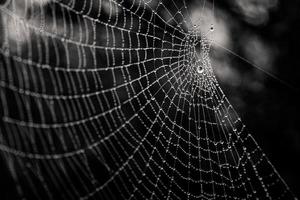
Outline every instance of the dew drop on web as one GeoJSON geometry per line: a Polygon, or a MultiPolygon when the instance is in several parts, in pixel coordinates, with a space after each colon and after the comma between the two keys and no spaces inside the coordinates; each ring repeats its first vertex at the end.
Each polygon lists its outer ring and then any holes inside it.
{"type": "Polygon", "coordinates": [[[214,31],[214,26],[215,25],[211,24],[210,31],[214,32],[212,31],[214,31]]]}
{"type": "Polygon", "coordinates": [[[197,72],[200,74],[201,74],[205,71],[204,70],[202,66],[198,66],[197,68],[197,72]]]}

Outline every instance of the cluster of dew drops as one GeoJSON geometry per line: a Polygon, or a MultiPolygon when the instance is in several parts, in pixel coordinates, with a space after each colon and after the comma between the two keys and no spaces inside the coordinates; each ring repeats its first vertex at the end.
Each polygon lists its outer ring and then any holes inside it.
{"type": "MultiPolygon", "coordinates": [[[[197,73],[201,74],[205,71],[204,70],[203,66],[199,65],[197,68],[197,73]]],[[[214,30],[214,26],[215,25],[211,24],[210,29],[211,32],[215,31],[214,30]]],[[[198,25],[194,25],[194,28],[198,27],[196,26],[198,25]]]]}

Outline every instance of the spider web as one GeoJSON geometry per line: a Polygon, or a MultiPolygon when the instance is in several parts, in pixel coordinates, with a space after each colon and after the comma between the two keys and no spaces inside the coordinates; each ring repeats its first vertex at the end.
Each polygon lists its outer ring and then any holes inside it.
{"type": "Polygon", "coordinates": [[[202,32],[198,30],[201,25],[193,25],[189,12],[189,5],[185,1],[165,0],[29,0],[23,1],[9,0],[0,2],[1,15],[0,64],[0,113],[1,117],[0,136],[0,153],[14,182],[17,198],[36,199],[254,199],[258,198],[281,199],[294,199],[293,194],[250,134],[221,89],[213,72],[209,57],[211,43],[207,36],[213,29],[202,32]]]}

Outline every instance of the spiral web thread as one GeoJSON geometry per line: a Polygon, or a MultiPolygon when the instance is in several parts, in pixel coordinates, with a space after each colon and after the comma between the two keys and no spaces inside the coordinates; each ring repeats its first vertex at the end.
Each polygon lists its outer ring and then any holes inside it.
{"type": "Polygon", "coordinates": [[[0,62],[0,112],[1,116],[0,137],[0,153],[14,182],[17,196],[26,199],[257,199],[291,199],[295,198],[288,187],[250,134],[222,91],[213,73],[209,58],[210,42],[206,37],[211,32],[201,33],[198,25],[193,25],[189,12],[189,4],[184,1],[166,0],[109,0],[28,0],[24,1],[10,0],[0,4],[1,15],[0,62]]]}

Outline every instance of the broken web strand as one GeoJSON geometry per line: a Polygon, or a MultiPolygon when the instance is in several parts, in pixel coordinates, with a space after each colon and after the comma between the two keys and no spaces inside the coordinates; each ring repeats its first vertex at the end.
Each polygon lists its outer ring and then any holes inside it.
{"type": "MultiPolygon", "coordinates": [[[[214,78],[210,71],[211,70],[209,66],[205,65],[205,70],[200,77],[198,72],[196,76],[196,66],[188,64],[186,65],[180,65],[174,68],[167,64],[163,65],[156,70],[155,75],[161,69],[170,68],[170,73],[176,69],[180,69],[176,74],[169,76],[169,72],[166,76],[159,77],[158,75],[156,80],[153,84],[158,83],[160,86],[156,93],[152,97],[150,101],[147,101],[146,106],[142,106],[139,97],[145,96],[144,92],[150,90],[152,84],[142,89],[138,94],[133,88],[133,95],[127,100],[122,103],[116,91],[120,85],[117,84],[116,77],[114,71],[120,68],[123,73],[125,70],[124,76],[128,75],[129,83],[124,84],[127,90],[131,91],[132,84],[136,83],[140,84],[140,80],[145,77],[152,75],[147,73],[143,76],[139,70],[139,78],[133,79],[130,78],[130,72],[128,72],[131,62],[127,66],[121,63],[119,66],[115,64],[115,55],[119,49],[114,41],[115,35],[113,30],[118,29],[122,30],[122,32],[130,32],[138,35],[137,39],[144,37],[138,31],[133,31],[132,24],[128,31],[124,30],[116,25],[117,24],[112,25],[106,22],[102,23],[99,19],[100,15],[95,19],[89,16],[91,8],[85,14],[85,9],[92,4],[96,1],[91,1],[90,5],[86,0],[81,11],[75,11],[75,1],[69,1],[68,5],[61,1],[56,1],[59,6],[59,10],[62,7],[68,11],[63,10],[64,16],[64,31],[63,36],[59,36],[58,33],[48,33],[44,30],[37,32],[39,34],[61,40],[66,51],[68,51],[68,45],[71,44],[75,45],[79,55],[79,62],[78,66],[86,66],[87,58],[85,47],[93,49],[105,49],[105,53],[108,58],[112,55],[112,60],[108,59],[107,67],[103,68],[97,68],[93,69],[87,68],[73,69],[71,68],[70,57],[67,58],[67,70],[64,68],[57,69],[57,71],[63,71],[67,85],[68,90],[74,93],[84,92],[84,83],[86,83],[87,87],[86,91],[89,91],[89,83],[86,79],[85,73],[83,74],[83,78],[80,82],[78,91],[76,87],[72,87],[71,85],[75,86],[74,82],[76,76],[80,80],[79,73],[83,73],[92,72],[96,85],[100,84],[100,81],[105,81],[98,72],[102,72],[108,70],[113,72],[113,83],[111,88],[104,89],[100,92],[92,93],[86,95],[76,94],[61,95],[58,91],[63,94],[62,84],[60,82],[59,89],[55,91],[55,95],[47,95],[45,91],[46,86],[42,84],[42,93],[39,93],[30,91],[30,85],[25,86],[25,88],[18,88],[18,86],[12,87],[14,84],[8,84],[5,82],[1,82],[1,87],[5,87],[13,90],[15,95],[23,94],[35,97],[38,102],[43,102],[39,99],[54,99],[60,106],[62,112],[64,112],[64,119],[68,119],[71,120],[72,110],[78,111],[77,116],[84,116],[83,111],[84,109],[91,110],[88,108],[94,104],[90,102],[92,97],[93,96],[106,98],[104,101],[99,99],[98,102],[104,102],[107,104],[112,104],[112,108],[98,115],[82,120],[72,122],[68,122],[68,124],[60,123],[47,124],[43,119],[41,123],[30,122],[26,122],[25,117],[21,117],[22,120],[17,120],[9,117],[7,112],[3,118],[3,121],[7,123],[11,123],[21,127],[30,127],[30,129],[46,129],[53,128],[57,129],[57,133],[61,135],[64,133],[58,130],[62,127],[69,129],[69,132],[71,139],[73,135],[76,137],[76,131],[72,128],[77,125],[83,125],[80,128],[82,132],[86,134],[86,138],[93,138],[93,135],[89,136],[91,131],[85,126],[90,120],[95,121],[97,120],[97,124],[93,131],[97,131],[97,125],[102,124],[106,124],[110,127],[108,132],[112,134],[108,136],[99,136],[99,142],[92,143],[90,139],[86,139],[88,149],[97,149],[101,152],[100,145],[104,146],[106,141],[110,147],[104,147],[111,152],[112,157],[116,164],[116,169],[112,168],[115,172],[105,184],[91,191],[87,187],[86,191],[90,191],[88,195],[84,196],[83,199],[87,198],[91,198],[98,194],[105,194],[103,191],[110,187],[108,182],[114,182],[114,184],[119,186],[119,188],[125,188],[124,197],[130,196],[133,200],[136,196],[140,195],[144,198],[147,193],[143,193],[137,189],[137,185],[141,184],[146,188],[151,186],[146,183],[140,182],[140,180],[137,176],[139,171],[134,171],[133,167],[140,165],[133,157],[136,156],[144,149],[144,143],[147,143],[147,138],[148,134],[153,133],[152,129],[155,125],[157,121],[152,121],[150,126],[144,123],[140,117],[143,115],[148,115],[144,110],[148,104],[155,110],[157,110],[155,107],[156,105],[164,116],[163,120],[158,116],[161,121],[161,131],[164,127],[169,128],[167,124],[168,120],[172,121],[167,114],[172,110],[170,106],[167,112],[164,111],[163,104],[157,101],[154,97],[162,91],[165,100],[172,102],[171,105],[176,98],[174,94],[171,100],[169,96],[171,92],[175,91],[179,93],[180,101],[194,102],[189,100],[193,96],[195,96],[196,88],[200,89],[204,94],[199,96],[201,102],[198,106],[199,119],[203,118],[204,124],[198,126],[203,127],[204,133],[202,140],[207,143],[214,142],[214,139],[210,139],[209,136],[212,132],[209,131],[215,122],[210,117],[210,111],[212,107],[208,104],[207,100],[202,101],[203,96],[207,97],[213,94],[216,95],[210,98],[218,101],[214,102],[219,104],[220,110],[216,113],[220,115],[217,127],[222,129],[224,134],[226,137],[230,131],[227,126],[224,125],[224,113],[228,112],[228,107],[225,107],[224,100],[219,100],[224,98],[222,93],[219,91],[221,97],[218,96],[216,91],[220,90],[219,87],[216,87],[216,82],[214,82],[214,78]],[[83,35],[89,36],[86,31],[88,30],[89,25],[87,25],[89,21],[93,22],[93,26],[98,26],[94,24],[105,24],[107,37],[112,33],[112,37],[113,43],[111,47],[108,39],[105,41],[107,42],[106,46],[95,45],[94,43],[90,44],[88,38],[84,42],[83,35]],[[68,29],[66,23],[66,19],[70,12],[75,12],[80,19],[79,15],[85,17],[82,21],[85,25],[85,32],[83,27],[80,26],[80,38],[78,42],[68,34],[68,29]],[[134,106],[132,102],[136,100],[141,109],[129,119],[127,118],[125,113],[122,113],[122,106],[128,102],[133,108],[134,106]],[[150,130],[144,137],[139,137],[139,133],[135,128],[133,122],[134,119],[138,119],[140,123],[141,123],[150,130]],[[133,144],[134,150],[129,154],[121,142],[121,139],[124,139],[126,144],[130,143],[130,140],[126,140],[123,134],[135,140],[139,145],[135,146],[133,144]],[[74,106],[68,106],[60,102],[66,101],[70,97],[78,102],[82,97],[86,100],[85,104],[78,104],[79,109],[74,106]],[[196,82],[196,86],[200,81],[195,78],[196,77],[202,79],[204,83],[191,90],[194,95],[190,96],[190,88],[187,80],[193,80],[190,82],[196,82]],[[120,121],[124,120],[122,128],[116,128],[116,122],[109,122],[113,115],[111,114],[115,111],[120,114],[116,119],[111,119],[114,121],[120,121]],[[129,159],[123,159],[115,146],[120,146],[125,153],[125,157],[129,159]],[[177,90],[174,89],[177,87],[171,86],[178,81],[184,83],[183,89],[180,84],[177,90]],[[66,74],[72,71],[75,71],[77,75],[68,77],[66,74]],[[114,102],[108,101],[108,96],[106,97],[110,91],[114,102]],[[131,131],[128,131],[127,128],[131,128],[135,134],[136,138],[134,139],[131,131]],[[99,120],[102,115],[106,119],[104,123],[99,121],[99,120]],[[164,88],[164,87],[169,84],[171,85],[167,93],[164,88]],[[129,185],[126,184],[124,179],[129,178],[129,185]],[[116,179],[123,179],[120,184],[116,179]],[[166,81],[164,84],[159,83],[161,80],[166,81]],[[180,75],[179,79],[175,76],[179,74],[180,75]],[[67,110],[63,109],[64,106],[67,106],[67,110]],[[207,89],[207,93],[203,91],[207,89]],[[119,117],[123,115],[125,118],[119,117]],[[122,133],[122,129],[126,130],[122,133]],[[111,142],[113,138],[115,142],[111,142]],[[185,68],[189,70],[184,71],[185,68]],[[164,80],[166,77],[168,81],[164,80]],[[126,173],[121,175],[122,172],[126,173]],[[189,95],[189,98],[185,97],[189,95]],[[187,73],[187,75],[183,74],[187,73]],[[116,129],[116,131],[112,130],[116,129]]],[[[150,159],[159,169],[154,168],[154,172],[160,171],[163,176],[167,176],[168,180],[166,184],[162,180],[157,177],[154,179],[158,183],[165,186],[162,190],[158,191],[162,197],[168,196],[169,197],[179,198],[176,191],[179,189],[185,196],[196,198],[205,198],[228,197],[226,192],[222,195],[217,194],[216,191],[211,194],[203,190],[202,185],[210,185],[214,186],[216,182],[213,177],[213,175],[209,175],[211,181],[207,182],[203,181],[201,176],[199,181],[204,183],[199,184],[201,189],[201,194],[199,195],[192,194],[191,192],[186,192],[185,187],[181,187],[173,177],[180,170],[174,167],[179,166],[182,157],[176,156],[183,147],[183,143],[186,142],[183,137],[186,133],[188,136],[187,142],[188,146],[187,151],[190,152],[193,145],[191,138],[194,134],[191,130],[192,130],[191,120],[188,121],[188,130],[185,130],[185,124],[181,122],[179,124],[172,123],[171,130],[168,130],[172,133],[167,140],[167,147],[171,146],[172,142],[171,143],[172,136],[177,137],[175,154],[175,158],[171,174],[169,176],[166,170],[168,167],[167,162],[163,159],[163,167],[154,160],[150,159]],[[180,127],[178,133],[174,131],[174,127],[180,127]]],[[[14,151],[13,148],[2,147],[5,151],[15,155],[27,157],[31,159],[55,159],[60,159],[63,157],[70,157],[71,159],[67,161],[71,166],[83,166],[79,169],[90,171],[88,174],[94,173],[89,170],[87,166],[79,164],[88,162],[85,156],[84,157],[76,156],[81,154],[86,155],[86,149],[75,150],[73,153],[53,155],[53,149],[52,152],[47,149],[48,155],[42,153],[36,154],[26,153],[30,151],[30,147],[26,147],[23,151],[14,151]]],[[[18,55],[13,55],[16,59],[16,63],[23,64],[27,62],[31,65],[43,68],[47,68],[52,71],[51,66],[42,65],[42,56],[38,56],[39,58],[35,65],[27,59],[22,58],[20,47],[18,44],[18,55]]],[[[213,174],[213,171],[211,167],[214,160],[210,157],[206,158],[201,155],[201,151],[199,149],[199,168],[195,168],[200,171],[200,176],[207,172],[201,168],[205,166],[201,162],[205,163],[205,159],[208,159],[210,168],[209,174],[213,174]]],[[[166,41],[168,43],[174,44],[175,39],[183,40],[165,30],[170,26],[167,22],[163,20],[165,23],[164,27],[157,28],[163,32],[163,38],[167,38],[171,34],[172,42],[166,41]]],[[[123,46],[121,50],[122,52],[126,51],[130,52],[128,56],[132,59],[133,52],[143,51],[145,49],[138,47],[132,47],[133,41],[131,41],[128,49],[123,46]]],[[[48,173],[52,171],[59,174],[63,170],[66,175],[68,174],[64,167],[59,167],[56,163],[50,168],[47,169],[48,173]]],[[[151,24],[151,19],[149,23],[144,19],[133,11],[130,13],[130,23],[133,23],[133,15],[139,18],[139,25],[145,22],[145,23],[151,24]]],[[[176,106],[177,107],[175,116],[180,115],[181,120],[185,119],[184,115],[178,113],[185,113],[186,104],[181,105],[183,106],[176,106]]],[[[116,1],[109,1],[109,19],[112,20],[113,10],[114,5],[121,7],[116,1]]],[[[70,191],[75,191],[74,187],[71,188],[65,187],[67,195],[73,199],[80,196],[77,191],[73,195],[70,191]]],[[[57,188],[60,185],[65,185],[65,180],[57,175],[55,179],[51,179],[52,183],[57,183],[57,188]]],[[[226,157],[235,158],[235,157],[232,151],[226,150],[227,146],[224,146],[224,150],[222,153],[226,159],[226,157]],[[225,154],[229,151],[229,156],[225,154]]],[[[239,180],[235,180],[230,176],[230,183],[234,186],[228,190],[236,188],[237,191],[240,188],[238,184],[239,180]]],[[[20,109],[24,111],[20,115],[26,114],[31,112],[30,105],[28,105],[27,110],[23,110],[21,106],[20,109]]],[[[186,179],[189,186],[192,181],[190,173],[187,177],[183,176],[182,178],[186,179]]],[[[193,104],[188,104],[188,116],[192,116],[191,108],[193,108],[193,104]]],[[[80,145],[75,145],[81,143],[77,140],[72,140],[75,148],[78,149],[80,145]]],[[[191,156],[188,152],[189,161],[185,165],[189,166],[187,171],[191,170],[190,163],[191,156]]],[[[27,26],[33,29],[38,30],[34,25],[24,22],[27,26]]],[[[185,34],[184,30],[175,26],[173,29],[185,34]]],[[[237,163],[230,164],[229,158],[225,163],[234,168],[237,163]]],[[[29,173],[26,177],[27,181],[31,181],[32,177],[29,173]]],[[[16,146],[19,147],[15,149],[22,149],[22,144],[12,145],[12,147],[16,146]]],[[[102,161],[106,159],[100,158],[99,162],[107,164],[108,161],[102,161]]],[[[8,105],[5,95],[1,101],[8,105]]],[[[166,9],[169,8],[161,1],[160,5],[166,9]]],[[[42,185],[47,185],[46,180],[42,181],[43,177],[40,174],[40,180],[45,183],[42,185]]],[[[154,13],[158,20],[162,20],[158,13],[154,13]]],[[[110,194],[104,197],[108,198],[113,197],[113,193],[111,191],[110,194]]],[[[204,150],[201,144],[198,143],[198,148],[204,150]]],[[[171,152],[163,150],[165,156],[171,152]]],[[[26,76],[21,73],[19,79],[23,81],[22,76],[26,76]]],[[[247,153],[248,160],[251,160],[251,155],[247,153]]],[[[171,56],[163,60],[171,60],[173,56],[171,56]]],[[[193,52],[188,52],[188,56],[194,55],[193,52]]],[[[43,107],[39,106],[39,109],[42,114],[43,107]]],[[[152,195],[153,199],[156,195],[156,190],[152,195]]],[[[138,58],[136,63],[141,63],[140,58],[138,58]]],[[[59,64],[60,56],[57,56],[57,61],[59,64]]],[[[153,149],[156,149],[156,145],[151,145],[153,149]]],[[[212,150],[208,148],[208,152],[212,154],[212,150]]],[[[14,139],[12,139],[10,144],[14,144],[14,139]]],[[[82,183],[84,183],[84,177],[82,174],[82,183]]],[[[132,7],[126,10],[131,11],[134,7],[132,7]]],[[[167,49],[162,45],[161,50],[167,49]]],[[[41,44],[43,40],[39,40],[38,44],[41,44]]],[[[159,57],[163,58],[163,53],[161,53],[159,57]]],[[[68,147],[64,145],[66,151],[68,151],[68,147]]],[[[216,165],[220,166],[221,165],[218,161],[216,165]]],[[[71,167],[76,172],[76,167],[71,167]]],[[[138,7],[141,8],[141,0],[138,7]]],[[[34,88],[34,91],[38,91],[38,88],[34,88]]],[[[89,111],[89,115],[91,115],[93,111],[89,111]]],[[[62,137],[61,141],[67,140],[62,137]]],[[[15,140],[19,143],[20,138],[15,140]]],[[[31,72],[32,74],[36,76],[35,72],[31,72]]],[[[225,119],[229,122],[232,122],[227,118],[225,119]]],[[[33,168],[29,166],[29,170],[32,170],[33,168]]],[[[172,1],[175,6],[176,6],[176,2],[172,1]]],[[[104,6],[105,1],[101,1],[104,6]]],[[[24,83],[20,81],[20,86],[24,83]]],[[[32,146],[36,146],[33,141],[32,146]]],[[[20,160],[20,164],[22,164],[23,160],[20,160]]],[[[48,189],[48,194],[52,193],[48,189]]],[[[53,77],[58,78],[57,74],[53,77]]],[[[28,83],[25,79],[24,84],[28,83]]],[[[70,31],[75,29],[71,27],[70,31]]],[[[21,102],[17,104],[22,106],[21,102]]],[[[162,136],[167,133],[161,133],[162,136]]],[[[39,49],[43,48],[39,45],[39,49]]],[[[45,49],[49,49],[48,45],[45,49]]],[[[54,82],[54,84],[58,84],[58,82],[54,82]]],[[[100,128],[100,130],[104,130],[104,128],[100,128]]],[[[228,140],[232,140],[230,136],[228,140]]],[[[90,176],[84,175],[87,177],[91,178],[90,176]]],[[[35,188],[33,184],[31,188],[35,188]]],[[[13,11],[10,15],[13,16],[13,11]]],[[[94,64],[95,68],[98,65],[94,64]]],[[[1,92],[2,96],[5,93],[1,92]]],[[[172,12],[166,11],[170,14],[172,12]]],[[[5,76],[4,78],[0,80],[5,80],[5,76]]],[[[34,83],[33,87],[37,85],[34,83]]],[[[71,179],[69,182],[72,184],[71,179]]],[[[178,24],[178,21],[174,21],[178,24]]],[[[58,49],[58,46],[54,49],[58,49]]],[[[34,50],[30,50],[31,53],[34,50]]],[[[30,59],[33,56],[29,56],[30,59]]],[[[19,101],[25,101],[21,99],[19,101]]],[[[101,110],[105,110],[103,107],[101,110]]],[[[77,120],[79,117],[75,117],[77,120]]],[[[29,120],[33,122],[33,119],[29,120]]],[[[157,149],[155,152],[159,152],[157,149]]],[[[147,177],[146,175],[141,177],[147,177]]],[[[26,136],[24,139],[27,140],[26,136]]],[[[157,63],[156,65],[161,65],[157,63]]],[[[146,95],[145,97],[149,99],[146,95]]],[[[39,195],[37,191],[37,196],[39,195]]],[[[143,10],[145,10],[144,6],[143,10]]],[[[95,36],[96,30],[94,34],[95,36]]],[[[45,139],[47,143],[46,137],[45,139]]],[[[148,157],[147,152],[146,155],[148,157]]]]}

